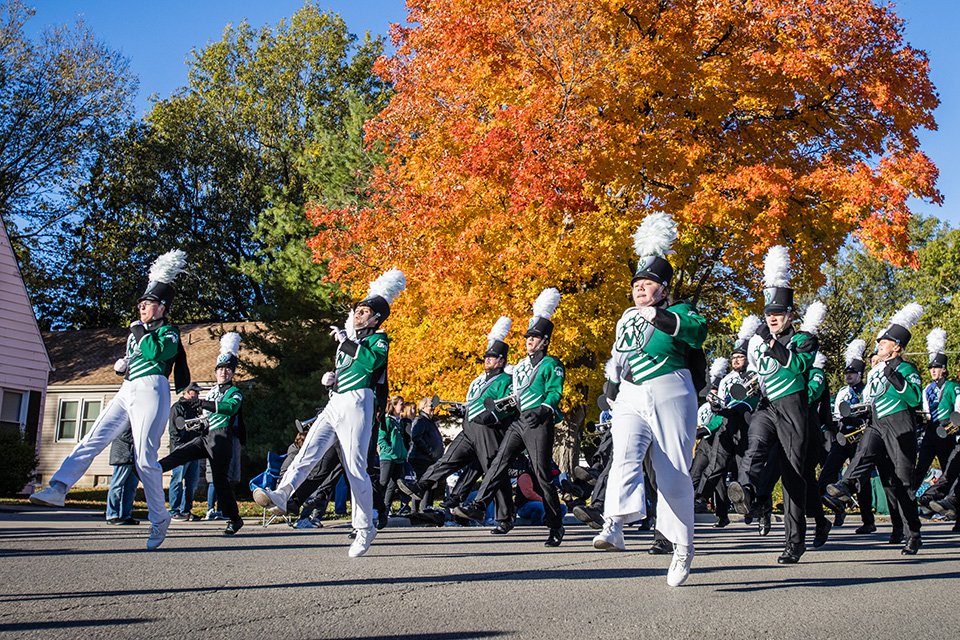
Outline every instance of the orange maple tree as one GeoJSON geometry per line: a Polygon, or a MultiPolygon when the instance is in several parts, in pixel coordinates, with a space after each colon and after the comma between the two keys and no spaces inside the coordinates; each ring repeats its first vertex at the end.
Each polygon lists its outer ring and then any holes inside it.
{"type": "Polygon", "coordinates": [[[408,0],[410,26],[393,25],[396,56],[379,60],[377,72],[395,84],[396,96],[368,129],[369,142],[386,145],[389,161],[373,180],[373,206],[338,210],[314,208],[309,214],[319,230],[310,243],[317,260],[328,262],[330,277],[358,296],[380,271],[395,266],[406,272],[409,289],[397,302],[388,326],[394,341],[390,377],[402,392],[459,398],[478,369],[486,332],[501,313],[514,318],[513,350],[519,359],[531,303],[543,287],[556,286],[562,292],[552,349],[567,365],[566,407],[589,406],[599,391],[616,320],[628,302],[627,290],[634,261],[630,235],[648,212],[667,211],[679,222],[674,293],[695,299],[709,319],[718,323],[735,308],[759,310],[759,275],[765,249],[778,243],[790,247],[798,287],[821,283],[819,266],[852,234],[871,251],[897,265],[914,261],[907,248],[908,196],[938,201],[936,166],[918,149],[917,128],[936,128],[932,112],[938,103],[925,54],[903,42],[903,25],[891,8],[865,0],[651,0],[618,2],[575,0],[408,0]]]}

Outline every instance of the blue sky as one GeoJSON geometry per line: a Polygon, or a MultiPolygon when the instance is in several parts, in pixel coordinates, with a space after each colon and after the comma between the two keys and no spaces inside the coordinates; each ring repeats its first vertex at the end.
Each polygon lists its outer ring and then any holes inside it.
{"type": "MultiPolygon", "coordinates": [[[[28,24],[28,30],[36,31],[47,25],[71,22],[81,13],[87,25],[104,41],[130,58],[132,71],[140,78],[141,86],[137,106],[139,116],[149,109],[148,96],[155,94],[164,99],[187,81],[187,61],[191,48],[201,48],[210,42],[219,40],[225,25],[247,19],[252,26],[272,25],[296,12],[305,3],[301,0],[210,0],[147,2],[139,0],[41,0],[35,4],[36,14],[28,24]]],[[[897,13],[906,21],[906,38],[913,46],[927,52],[931,62],[931,76],[940,94],[941,104],[936,113],[939,131],[919,133],[923,148],[940,168],[939,188],[944,197],[943,207],[914,202],[913,209],[926,215],[934,215],[960,228],[960,160],[956,151],[960,148],[960,74],[956,71],[960,61],[954,31],[960,20],[960,0],[895,0],[897,13]]],[[[320,0],[318,6],[340,13],[353,33],[387,34],[390,22],[404,22],[407,13],[403,0],[362,0],[327,2],[320,0]]]]}

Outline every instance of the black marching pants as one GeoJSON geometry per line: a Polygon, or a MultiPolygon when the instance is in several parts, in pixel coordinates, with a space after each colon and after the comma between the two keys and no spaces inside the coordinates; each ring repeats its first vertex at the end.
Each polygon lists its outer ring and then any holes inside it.
{"type": "Polygon", "coordinates": [[[938,461],[942,470],[946,469],[952,452],[956,444],[954,437],[940,438],[936,433],[936,429],[939,424],[929,424],[925,430],[920,445],[916,464],[910,487],[916,491],[922,483],[935,457],[938,461]]]}
{"type": "MultiPolygon", "coordinates": [[[[839,481],[844,462],[848,459],[852,461],[856,455],[858,443],[842,444],[834,442],[821,469],[817,485],[820,496],[825,495],[827,486],[839,481]]],[[[856,483],[855,490],[858,506],[863,524],[875,524],[875,517],[873,511],[873,498],[872,487],[869,474],[856,483]]]]}
{"type": "Polygon", "coordinates": [[[240,520],[238,507],[233,489],[228,479],[228,473],[233,454],[233,440],[229,428],[224,427],[211,430],[203,437],[197,438],[179,446],[158,462],[164,472],[189,462],[206,458],[209,462],[214,485],[222,514],[229,520],[240,520]]]}

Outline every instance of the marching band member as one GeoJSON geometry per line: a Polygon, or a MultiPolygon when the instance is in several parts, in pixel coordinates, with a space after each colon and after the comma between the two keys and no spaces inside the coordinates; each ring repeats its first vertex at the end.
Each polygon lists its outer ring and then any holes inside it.
{"type": "Polygon", "coordinates": [[[53,476],[47,489],[29,497],[34,504],[62,507],[67,493],[89,467],[95,457],[123,431],[132,429],[137,471],[144,488],[151,528],[147,549],[156,549],[163,542],[171,519],[166,509],[158,453],[161,437],[167,425],[171,405],[169,375],[173,370],[176,390],[181,391],[190,383],[190,375],[178,328],[167,319],[175,293],[172,283],[177,275],[184,272],[186,254],[178,249],[166,253],[156,259],[149,270],[149,285],[139,300],[139,320],[131,324],[126,346],[126,356],[115,363],[115,371],[125,378],[120,390],[99,415],[91,430],[76,446],[53,476]]]}
{"type": "Polygon", "coordinates": [[[808,434],[807,374],[818,346],[817,337],[794,328],[793,290],[789,286],[789,255],[785,247],[775,246],[768,251],[765,261],[764,280],[765,320],[748,344],[749,369],[758,376],[763,397],[748,428],[748,447],[739,472],[739,481],[729,484],[728,495],[739,514],[746,515],[756,511],[755,502],[763,504],[770,495],[758,495],[758,486],[766,493],[772,488],[759,484],[772,449],[779,445],[778,456],[783,487],[785,543],[784,551],[778,559],[779,564],[796,564],[805,550],[805,507],[807,492],[804,476],[808,434]]]}
{"type": "Polygon", "coordinates": [[[949,424],[949,419],[960,394],[960,385],[947,377],[946,332],[938,326],[927,334],[927,351],[930,357],[928,366],[932,381],[922,392],[922,407],[926,422],[921,442],[911,487],[915,491],[920,487],[934,457],[938,460],[941,470],[947,470],[947,463],[956,442],[951,438],[941,438],[938,434],[938,429],[949,424]]]}
{"type": "Polygon", "coordinates": [[[337,438],[343,451],[343,464],[351,489],[352,521],[356,534],[348,554],[351,558],[365,555],[376,535],[373,517],[373,490],[367,470],[367,457],[370,445],[375,407],[374,388],[385,382],[390,338],[380,327],[390,314],[390,306],[406,286],[405,274],[394,268],[371,283],[367,297],[356,304],[352,312],[351,332],[332,327],[335,338],[339,343],[335,361],[336,371],[324,374],[322,383],[331,388],[330,400],[310,428],[303,446],[274,491],[259,489],[254,490],[254,500],[263,507],[285,513],[289,498],[337,438]]]}
{"type": "Polygon", "coordinates": [[[643,462],[649,450],[657,484],[657,530],[674,545],[674,554],[667,576],[668,586],[679,586],[688,578],[694,553],[694,492],[689,472],[696,435],[697,394],[686,359],[687,351],[701,349],[707,333],[706,322],[689,303],[668,299],[673,269],[665,257],[677,235],[676,224],[668,214],[654,213],[646,217],[634,235],[634,248],[640,259],[638,269],[631,281],[631,293],[634,305],[625,311],[617,324],[612,354],[616,365],[605,386],[605,394],[612,402],[612,425],[613,451],[604,506],[604,526],[593,542],[595,548],[607,550],[625,550],[622,524],[643,518],[646,514],[643,462]]]}
{"type": "MultiPolygon", "coordinates": [[[[424,509],[432,504],[434,490],[444,482],[447,476],[476,460],[486,475],[503,439],[503,429],[507,416],[506,412],[490,411],[483,406],[486,398],[499,399],[509,395],[512,387],[512,377],[505,370],[509,346],[504,342],[512,325],[510,318],[503,316],[497,320],[489,335],[483,362],[484,372],[472,381],[468,388],[462,415],[462,431],[447,448],[440,460],[429,467],[418,481],[402,479],[397,482],[401,490],[420,501],[422,513],[428,514],[424,509]]],[[[506,486],[502,486],[494,493],[495,515],[498,525],[490,533],[505,534],[513,528],[513,509],[509,491],[506,486]]],[[[432,519],[437,524],[443,524],[442,514],[436,514],[432,519]]]]}
{"type": "Polygon", "coordinates": [[[544,520],[550,531],[545,546],[556,547],[561,544],[564,534],[559,496],[553,481],[552,456],[556,422],[561,415],[559,405],[562,398],[564,368],[560,360],[547,354],[554,326],[551,319],[560,300],[560,292],[553,287],[542,291],[533,306],[533,314],[525,334],[528,355],[514,367],[512,385],[520,415],[508,427],[495,458],[490,465],[474,501],[454,508],[453,512],[460,517],[482,521],[486,506],[498,491],[507,486],[509,468],[514,458],[526,448],[531,464],[531,472],[542,493],[545,515],[544,520]]]}
{"type": "Polygon", "coordinates": [[[202,437],[185,442],[160,461],[161,468],[166,471],[195,460],[206,458],[209,462],[220,511],[228,521],[224,535],[234,535],[243,525],[233,489],[229,480],[229,472],[234,454],[234,437],[239,438],[242,445],[245,440],[240,412],[243,398],[240,390],[232,384],[238,362],[240,335],[229,331],[220,338],[220,350],[215,367],[216,384],[207,394],[204,400],[194,399],[195,407],[201,409],[208,426],[207,433],[202,437]]]}
{"type": "Polygon", "coordinates": [[[892,531],[890,542],[896,544],[903,539],[903,525],[907,530],[907,540],[900,553],[913,556],[921,548],[920,523],[916,500],[910,489],[917,451],[913,410],[921,405],[920,377],[915,367],[901,358],[911,336],[910,330],[922,313],[922,306],[911,302],[892,317],[891,323],[879,337],[877,351],[878,363],[869,372],[864,393],[864,401],[872,406],[872,419],[860,440],[857,453],[840,482],[828,485],[826,494],[847,503],[854,501],[850,491],[851,483],[867,476],[872,465],[876,466],[883,484],[893,498],[890,505],[892,531]]]}

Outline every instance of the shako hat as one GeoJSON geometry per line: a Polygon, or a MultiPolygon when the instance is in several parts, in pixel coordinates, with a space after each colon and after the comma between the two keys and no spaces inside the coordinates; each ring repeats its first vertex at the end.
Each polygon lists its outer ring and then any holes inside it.
{"type": "Polygon", "coordinates": [[[789,279],[790,259],[788,250],[783,245],[777,245],[769,248],[764,261],[764,313],[786,313],[794,308],[793,290],[789,285],[789,279]]]}
{"type": "Polygon", "coordinates": [[[151,266],[149,272],[149,283],[145,291],[139,298],[138,302],[146,300],[156,301],[164,306],[169,313],[176,291],[172,284],[179,274],[185,272],[186,255],[184,251],[177,249],[168,252],[158,257],[151,266]]]}
{"type": "Polygon", "coordinates": [[[225,367],[236,370],[239,361],[238,357],[241,337],[237,332],[227,332],[220,338],[220,350],[214,370],[225,367]]]}
{"type": "Polygon", "coordinates": [[[728,362],[727,358],[719,357],[713,360],[710,370],[710,387],[714,389],[717,388],[727,372],[728,366],[728,362]]]}
{"type": "Polygon", "coordinates": [[[736,354],[747,355],[748,345],[751,337],[755,335],[762,322],[757,316],[751,315],[744,318],[741,324],[732,354],[736,354]]]}
{"type": "Polygon", "coordinates": [[[497,321],[488,335],[488,342],[484,357],[507,358],[509,346],[504,342],[512,326],[512,321],[509,317],[501,316],[497,321]]]}
{"type": "Polygon", "coordinates": [[[364,305],[369,308],[379,317],[378,325],[383,323],[390,316],[390,307],[396,299],[406,288],[406,279],[404,273],[398,269],[391,269],[370,283],[368,293],[366,297],[354,305],[354,309],[364,305]]]}
{"type": "Polygon", "coordinates": [[[866,347],[866,342],[861,339],[854,339],[847,347],[845,353],[845,364],[844,373],[858,373],[862,375],[865,369],[865,364],[863,359],[863,355],[866,347]]]}
{"type": "Polygon", "coordinates": [[[551,319],[560,301],[561,297],[559,290],[555,288],[546,288],[541,293],[533,305],[533,315],[529,321],[527,330],[523,337],[537,337],[550,338],[552,334],[554,327],[551,319]]]}
{"type": "Polygon", "coordinates": [[[927,351],[929,355],[929,361],[928,368],[946,368],[948,361],[947,356],[945,352],[947,335],[944,329],[937,327],[929,332],[926,339],[927,343],[927,351]]]}
{"type": "Polygon", "coordinates": [[[669,214],[661,212],[655,212],[647,216],[642,222],[634,234],[634,250],[639,259],[637,270],[631,281],[631,285],[639,279],[646,279],[654,281],[666,286],[670,284],[673,274],[673,267],[665,257],[670,254],[672,243],[677,239],[677,225],[669,214]]]}
{"type": "Polygon", "coordinates": [[[923,309],[921,305],[917,303],[909,303],[894,315],[891,319],[891,323],[879,336],[878,341],[886,339],[896,342],[901,349],[905,349],[911,337],[911,332],[908,330],[913,327],[922,315],[923,309]]]}

